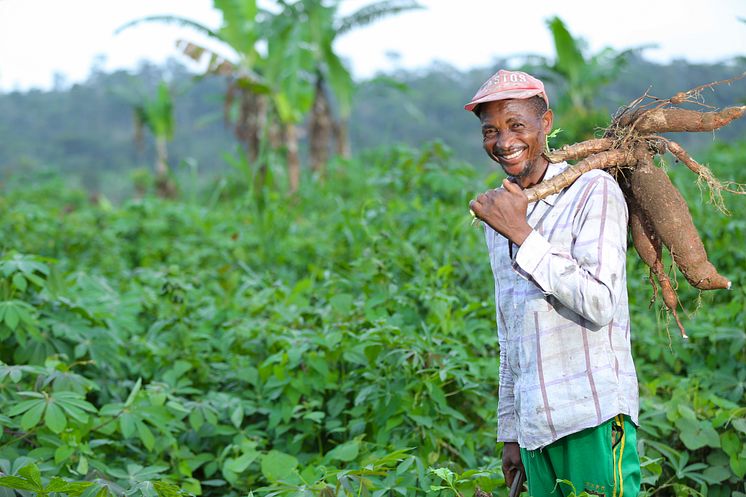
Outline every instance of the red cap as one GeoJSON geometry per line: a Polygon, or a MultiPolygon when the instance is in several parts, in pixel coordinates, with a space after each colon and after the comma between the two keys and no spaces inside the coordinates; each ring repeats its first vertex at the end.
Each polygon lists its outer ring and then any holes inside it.
{"type": "Polygon", "coordinates": [[[543,82],[524,72],[516,71],[499,70],[481,86],[470,102],[464,106],[465,110],[471,111],[479,104],[492,101],[508,99],[526,99],[538,95],[542,97],[549,107],[549,102],[545,92],[543,82]]]}

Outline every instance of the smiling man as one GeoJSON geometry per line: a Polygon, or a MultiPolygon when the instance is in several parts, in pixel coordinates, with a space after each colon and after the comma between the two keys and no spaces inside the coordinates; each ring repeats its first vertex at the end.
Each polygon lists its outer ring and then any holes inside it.
{"type": "Polygon", "coordinates": [[[623,194],[613,178],[599,169],[582,175],[572,186],[530,205],[522,190],[560,173],[568,164],[550,164],[543,155],[545,138],[552,128],[553,116],[542,82],[524,72],[500,70],[485,83],[465,107],[480,119],[485,152],[508,174],[501,187],[478,196],[469,206],[484,223],[486,240],[494,277],[500,363],[498,418],[498,441],[503,443],[503,471],[509,486],[519,470],[525,472],[529,493],[533,497],[569,495],[571,486],[557,483],[558,479],[571,482],[576,492],[609,497],[638,495],[640,484],[640,469],[636,446],[636,425],[638,421],[638,384],[631,353],[626,278],[627,210],[623,194]]]}

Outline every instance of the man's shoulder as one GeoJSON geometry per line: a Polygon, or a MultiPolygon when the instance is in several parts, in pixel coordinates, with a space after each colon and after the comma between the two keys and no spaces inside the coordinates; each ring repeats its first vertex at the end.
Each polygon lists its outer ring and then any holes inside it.
{"type": "Polygon", "coordinates": [[[619,185],[614,177],[605,170],[595,169],[581,175],[569,188],[579,194],[586,191],[591,191],[597,188],[606,188],[608,192],[613,195],[617,195],[623,198],[623,194],[619,185]]]}
{"type": "Polygon", "coordinates": [[[583,183],[587,184],[591,182],[596,182],[602,180],[609,180],[615,184],[616,184],[615,178],[605,170],[601,169],[594,169],[581,175],[576,182],[577,183],[583,184],[583,183]]]}

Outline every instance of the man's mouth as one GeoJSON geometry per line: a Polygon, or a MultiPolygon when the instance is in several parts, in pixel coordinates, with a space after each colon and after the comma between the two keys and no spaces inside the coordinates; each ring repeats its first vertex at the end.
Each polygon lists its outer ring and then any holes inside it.
{"type": "Polygon", "coordinates": [[[511,151],[507,153],[496,154],[502,163],[504,161],[508,162],[512,161],[520,157],[526,148],[519,148],[519,149],[511,151]]]}

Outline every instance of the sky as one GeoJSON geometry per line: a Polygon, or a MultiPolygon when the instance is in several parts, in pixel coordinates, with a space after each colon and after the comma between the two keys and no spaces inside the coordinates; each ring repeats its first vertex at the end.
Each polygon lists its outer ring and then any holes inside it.
{"type": "MultiPolygon", "coordinates": [[[[660,62],[683,59],[693,62],[718,62],[737,56],[746,56],[746,21],[746,0],[712,0],[706,3],[689,0],[627,0],[619,2],[595,2],[575,0],[521,2],[499,0],[420,0],[425,9],[389,18],[339,37],[334,48],[347,61],[355,78],[364,79],[382,71],[424,68],[436,61],[445,62],[461,70],[489,65],[497,58],[527,53],[552,56],[554,47],[545,20],[556,15],[560,16],[573,34],[584,38],[591,53],[606,48],[623,49],[652,44],[657,47],[644,50],[646,58],[660,62]]],[[[171,57],[187,62],[174,45],[178,38],[205,42],[191,30],[158,24],[140,25],[115,35],[116,28],[131,20],[155,14],[170,14],[193,19],[216,29],[220,23],[220,14],[212,8],[212,0],[0,0],[0,91],[53,88],[56,73],[67,85],[87,79],[95,59],[102,70],[133,69],[144,59],[159,63],[171,57]]],[[[373,0],[342,0],[341,13],[351,12],[373,0]]]]}

